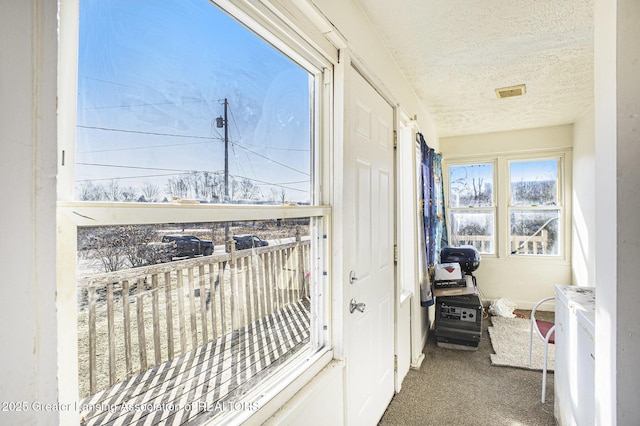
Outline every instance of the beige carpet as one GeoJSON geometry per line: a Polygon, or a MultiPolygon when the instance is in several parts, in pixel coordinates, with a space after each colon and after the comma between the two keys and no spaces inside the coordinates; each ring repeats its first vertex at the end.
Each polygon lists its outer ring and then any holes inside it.
{"type": "Polygon", "coordinates": [[[482,337],[476,352],[438,347],[434,331],[430,330],[424,351],[425,357],[419,369],[411,369],[403,380],[401,390],[394,397],[378,426],[441,426],[445,425],[464,426],[557,426],[554,416],[554,374],[550,373],[547,379],[546,402],[540,402],[542,376],[541,372],[522,368],[507,368],[492,366],[490,358],[493,352],[488,332],[492,320],[485,318],[482,325],[482,337]]]}
{"type": "MultiPolygon", "coordinates": [[[[495,354],[491,354],[491,359],[492,365],[513,367],[538,370],[542,370],[543,366],[544,352],[544,345],[542,340],[534,334],[532,358],[532,366],[529,368],[529,352],[530,320],[517,317],[515,318],[509,318],[494,316],[491,319],[491,325],[488,330],[492,346],[495,354]]],[[[554,371],[554,345],[550,343],[548,351],[548,371],[554,371]]]]}

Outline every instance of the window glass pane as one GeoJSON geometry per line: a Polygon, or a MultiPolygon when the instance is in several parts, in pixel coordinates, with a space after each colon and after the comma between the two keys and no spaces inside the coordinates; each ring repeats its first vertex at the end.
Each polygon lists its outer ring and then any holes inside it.
{"type": "Polygon", "coordinates": [[[559,162],[556,158],[552,160],[532,161],[512,161],[510,164],[510,179],[511,201],[511,206],[530,206],[534,205],[549,206],[558,205],[558,166],[559,162]]]}
{"type": "Polygon", "coordinates": [[[312,75],[206,0],[160,1],[128,0],[124,1],[81,0],[80,15],[76,165],[76,196],[77,200],[164,202],[179,199],[189,199],[209,203],[282,204],[286,202],[309,203],[311,199],[311,133],[312,75]]]}
{"type": "Polygon", "coordinates": [[[493,200],[493,164],[473,164],[471,165],[457,165],[449,167],[450,179],[450,207],[483,207],[492,206],[493,200]]]}
{"type": "Polygon", "coordinates": [[[560,210],[512,210],[510,213],[510,237],[512,254],[553,255],[559,255],[559,226],[560,210]]]}
{"type": "Polygon", "coordinates": [[[483,211],[474,211],[464,212],[456,211],[450,213],[451,223],[452,244],[457,245],[461,245],[466,244],[475,246],[480,253],[490,254],[495,253],[494,236],[494,217],[493,212],[483,211]]]}
{"type": "Polygon", "coordinates": [[[78,263],[77,278],[79,383],[81,397],[86,397],[133,377],[135,386],[117,385],[104,404],[104,413],[82,413],[88,422],[101,420],[116,403],[135,404],[141,396],[150,404],[162,401],[165,416],[174,411],[189,411],[190,417],[207,408],[198,401],[214,404],[240,400],[246,390],[274,372],[276,368],[296,354],[317,349],[317,344],[310,339],[311,282],[316,280],[312,266],[310,217],[284,220],[219,223],[170,224],[146,226],[105,226],[78,229],[78,263]],[[235,244],[231,252],[226,252],[224,243],[226,231],[235,244]],[[162,374],[143,374],[148,370],[159,365],[162,374]],[[183,404],[196,404],[190,411],[183,404]],[[163,392],[167,383],[174,387],[163,392]]]}

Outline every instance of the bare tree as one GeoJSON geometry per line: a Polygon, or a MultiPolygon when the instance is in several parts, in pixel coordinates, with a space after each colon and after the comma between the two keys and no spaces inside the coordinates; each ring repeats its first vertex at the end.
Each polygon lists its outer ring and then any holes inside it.
{"type": "Polygon", "coordinates": [[[239,183],[240,198],[249,200],[256,199],[258,195],[258,189],[256,185],[248,179],[246,178],[239,183]]]}
{"type": "Polygon", "coordinates": [[[114,179],[107,184],[105,188],[105,195],[107,201],[120,201],[123,196],[123,190],[120,186],[119,182],[114,179]]]}
{"type": "Polygon", "coordinates": [[[157,238],[157,233],[153,226],[130,226],[132,225],[123,227],[122,232],[122,236],[125,241],[125,254],[131,266],[136,267],[150,263],[148,257],[152,253],[147,249],[146,245],[151,242],[155,241],[157,238]]]}
{"type": "Polygon", "coordinates": [[[173,196],[187,198],[188,185],[187,185],[185,180],[183,176],[180,176],[176,178],[169,179],[167,183],[167,191],[173,196]]]}
{"type": "Polygon", "coordinates": [[[86,240],[86,248],[92,251],[95,259],[99,261],[102,267],[105,272],[112,272],[122,269],[126,264],[127,239],[125,227],[100,227],[92,229],[89,234],[86,240]]]}
{"type": "Polygon", "coordinates": [[[279,193],[278,188],[274,187],[271,187],[270,190],[270,201],[274,202],[275,203],[277,202],[279,197],[279,193]]]}
{"type": "Polygon", "coordinates": [[[83,232],[81,244],[83,249],[91,251],[95,259],[99,262],[105,272],[117,271],[126,267],[137,267],[172,260],[173,251],[174,247],[170,244],[158,242],[159,238],[155,227],[144,225],[129,225],[127,226],[112,226],[92,228],[83,232]]]}
{"type": "Polygon", "coordinates": [[[98,184],[94,184],[91,180],[86,182],[83,182],[80,186],[78,196],[81,201],[100,201],[105,199],[106,197],[105,191],[103,186],[98,184]]]}
{"type": "Polygon", "coordinates": [[[483,193],[484,179],[479,177],[480,178],[472,178],[473,196],[475,200],[480,200],[482,199],[484,194],[483,193]]]}
{"type": "Polygon", "coordinates": [[[159,200],[160,194],[160,187],[152,182],[147,181],[142,184],[141,191],[145,201],[150,202],[155,202],[159,200]]]}
{"type": "Polygon", "coordinates": [[[138,197],[138,192],[134,187],[128,186],[130,187],[123,188],[121,192],[121,196],[119,200],[117,201],[123,201],[128,202],[135,201],[138,197]]]}
{"type": "Polygon", "coordinates": [[[223,190],[222,188],[223,184],[222,179],[218,176],[212,173],[204,171],[194,171],[168,180],[167,185],[168,192],[173,196],[182,198],[193,199],[201,199],[211,201],[221,198],[223,190]]]}
{"type": "Polygon", "coordinates": [[[229,202],[238,198],[239,190],[239,185],[238,181],[230,177],[229,182],[229,196],[228,200],[225,200],[225,202],[229,202]]]}

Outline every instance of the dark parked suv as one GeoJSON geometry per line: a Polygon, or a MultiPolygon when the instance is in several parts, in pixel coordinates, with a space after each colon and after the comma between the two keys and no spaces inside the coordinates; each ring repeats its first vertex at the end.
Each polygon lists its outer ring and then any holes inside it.
{"type": "Polygon", "coordinates": [[[195,236],[189,235],[178,235],[166,235],[162,237],[162,243],[173,243],[176,247],[176,257],[182,257],[186,256],[193,257],[197,255],[210,256],[213,252],[214,246],[212,241],[201,240],[195,236]]]}
{"type": "Polygon", "coordinates": [[[251,248],[255,247],[259,247],[268,246],[268,242],[254,235],[246,234],[242,234],[238,235],[233,235],[233,239],[235,242],[235,246],[236,250],[242,250],[251,248]]]}

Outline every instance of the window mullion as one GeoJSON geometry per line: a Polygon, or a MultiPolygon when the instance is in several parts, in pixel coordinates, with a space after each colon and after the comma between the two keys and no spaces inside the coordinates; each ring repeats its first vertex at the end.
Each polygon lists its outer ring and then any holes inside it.
{"type": "Polygon", "coordinates": [[[511,204],[508,180],[508,172],[507,161],[503,156],[496,159],[496,184],[497,188],[496,193],[497,198],[496,203],[497,218],[496,219],[496,238],[498,246],[496,252],[500,258],[506,258],[509,253],[510,244],[509,239],[509,205],[511,204]]]}

